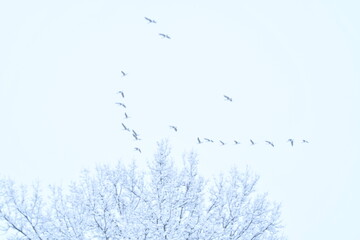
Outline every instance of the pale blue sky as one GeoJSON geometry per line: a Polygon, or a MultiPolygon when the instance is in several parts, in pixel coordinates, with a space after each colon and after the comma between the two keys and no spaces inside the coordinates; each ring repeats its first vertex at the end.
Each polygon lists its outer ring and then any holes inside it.
{"type": "Polygon", "coordinates": [[[336,239],[360,239],[357,229],[360,197],[359,187],[360,133],[360,30],[359,3],[355,1],[320,1],[314,0],[292,1],[239,1],[231,0],[217,1],[122,0],[114,1],[0,1],[0,175],[9,176],[21,182],[29,182],[38,179],[46,183],[58,183],[76,179],[81,169],[99,164],[137,159],[140,164],[150,159],[154,153],[156,141],[167,137],[173,147],[174,159],[180,163],[182,152],[194,149],[199,155],[201,172],[207,176],[225,171],[234,165],[243,168],[247,165],[260,175],[259,190],[269,192],[271,199],[282,202],[285,233],[291,240],[336,239]],[[136,130],[143,140],[138,144],[122,130],[121,122],[136,130]],[[195,143],[198,136],[211,138],[229,143],[225,146],[195,143]],[[124,111],[114,103],[121,100],[118,90],[124,90],[129,119],[123,120],[124,111]],[[310,140],[310,145],[296,143],[293,148],[285,141],[289,138],[310,140]],[[233,97],[232,104],[223,100],[223,93],[233,97]],[[172,39],[160,39],[159,32],[167,33],[172,39]],[[158,24],[147,24],[145,16],[156,20],[158,24]],[[264,140],[273,140],[275,148],[265,145],[264,140]],[[173,133],[168,125],[176,125],[180,131],[173,133]],[[243,143],[235,147],[231,144],[235,138],[243,143]],[[144,151],[142,155],[133,150],[136,145],[144,151]],[[249,141],[250,137],[259,143],[251,147],[249,141]],[[121,78],[122,70],[129,74],[121,78]]]}

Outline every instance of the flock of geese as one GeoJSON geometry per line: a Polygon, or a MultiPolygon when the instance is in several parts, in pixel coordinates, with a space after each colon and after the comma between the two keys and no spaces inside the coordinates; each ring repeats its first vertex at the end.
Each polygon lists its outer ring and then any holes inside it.
{"type": "MultiPolygon", "coordinates": [[[[217,142],[213,140],[208,138],[202,138],[202,140],[199,136],[197,139],[197,143],[199,144],[206,143],[212,143],[217,142]]],[[[266,140],[265,143],[273,147],[275,147],[275,144],[271,141],[266,140]]],[[[288,141],[293,148],[295,139],[288,139],[287,141],[287,143],[288,141]]],[[[249,139],[251,147],[252,146],[258,143],[251,139],[250,140],[249,139]]],[[[233,144],[236,145],[241,144],[241,142],[237,140],[233,140],[233,144]]],[[[223,140],[218,140],[221,146],[228,144],[222,141],[223,140]]],[[[301,142],[302,143],[309,143],[308,141],[303,139],[301,142]]]]}
{"type": "MultiPolygon", "coordinates": [[[[136,141],[140,141],[139,134],[133,129],[131,129],[128,127],[122,122],[121,125],[122,123],[123,130],[129,132],[136,141]]],[[[116,102],[115,104],[119,105],[121,108],[126,109],[126,105],[122,102],[116,102]]],[[[118,91],[118,94],[120,94],[123,100],[125,97],[125,95],[123,91],[118,91]]],[[[129,119],[129,117],[126,111],[124,111],[124,119],[129,119]]],[[[137,152],[141,153],[141,149],[139,147],[135,147],[134,150],[139,151],[137,152]]],[[[122,71],[123,76],[125,76],[127,75],[123,72],[122,71]]]]}
{"type": "MultiPolygon", "coordinates": [[[[132,136],[136,142],[141,140],[138,133],[133,129],[130,129],[124,122],[120,123],[122,124],[123,130],[127,132],[132,135],[132,136]]],[[[216,141],[212,139],[208,138],[203,138],[197,137],[197,142],[198,144],[209,143],[213,143],[217,142],[222,146],[229,144],[221,140],[216,141]]],[[[124,118],[126,121],[129,117],[126,111],[127,107],[126,106],[123,102],[116,102],[115,104],[119,105],[119,106],[125,110],[124,113],[124,118]]],[[[150,24],[156,24],[157,22],[153,19],[146,17],[145,16],[145,20],[150,24]]],[[[172,38],[168,35],[163,33],[159,33],[159,37],[160,36],[164,39],[170,39],[172,38]]],[[[223,95],[224,99],[225,100],[231,102],[233,101],[233,99],[227,95],[223,95]]],[[[177,126],[171,125],[169,125],[170,130],[171,129],[175,132],[179,131],[178,130],[177,126]]],[[[286,141],[293,147],[294,145],[295,140],[291,138],[286,141]]],[[[275,147],[275,145],[272,141],[266,140],[265,143],[272,147],[275,147]]],[[[120,94],[120,95],[123,100],[125,99],[125,95],[123,91],[119,91],[116,93],[120,94]]],[[[133,151],[136,151],[140,153],[142,153],[141,149],[137,146],[135,146],[133,151]]],[[[250,139],[250,146],[253,146],[258,143],[254,141],[255,140],[250,139]]],[[[241,142],[237,140],[233,140],[233,145],[237,145],[241,144],[241,142]]],[[[128,75],[125,71],[121,71],[122,77],[126,77],[128,75]]],[[[307,140],[303,139],[299,142],[305,144],[309,143],[307,140]]]]}
{"type": "MultiPolygon", "coordinates": [[[[139,141],[142,139],[138,136],[140,135],[133,129],[130,129],[124,122],[120,123],[122,124],[123,130],[131,134],[135,141],[139,141]]],[[[124,109],[124,119],[126,120],[130,118],[126,111],[127,108],[124,102],[116,102],[115,104],[124,109]]],[[[147,17],[145,17],[145,20],[148,21],[149,24],[156,24],[157,22],[153,19],[151,19],[147,17]]],[[[166,39],[171,39],[171,38],[168,34],[160,33],[159,32],[159,36],[166,39]]],[[[119,91],[116,93],[120,94],[120,95],[123,101],[125,98],[125,94],[123,91],[119,91]]],[[[137,146],[136,147],[135,145],[134,150],[140,153],[142,153],[141,149],[137,146]]],[[[124,71],[121,71],[122,78],[123,77],[125,77],[129,74],[124,71]]],[[[169,126],[176,132],[177,132],[177,127],[173,126],[169,126]]]]}

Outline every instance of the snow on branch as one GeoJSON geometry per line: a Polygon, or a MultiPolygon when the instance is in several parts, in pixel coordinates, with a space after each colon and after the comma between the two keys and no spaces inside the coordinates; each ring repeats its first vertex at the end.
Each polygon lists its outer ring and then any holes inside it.
{"type": "Polygon", "coordinates": [[[31,187],[19,186],[7,179],[0,180],[0,236],[5,236],[9,239],[24,239],[33,240],[52,239],[56,240],[89,239],[112,239],[183,240],[233,240],[237,239],[250,240],[281,239],[280,206],[269,201],[266,194],[256,194],[255,186],[259,178],[247,169],[243,172],[235,169],[213,181],[206,181],[199,175],[197,170],[198,162],[196,153],[185,154],[183,167],[179,170],[175,167],[170,157],[170,148],[167,142],[163,141],[158,144],[158,149],[153,159],[148,166],[148,171],[141,172],[134,163],[127,167],[119,163],[115,168],[106,165],[98,166],[92,174],[88,171],[83,172],[79,181],[70,185],[67,190],[57,186],[50,186],[48,198],[42,192],[38,183],[31,187]]]}

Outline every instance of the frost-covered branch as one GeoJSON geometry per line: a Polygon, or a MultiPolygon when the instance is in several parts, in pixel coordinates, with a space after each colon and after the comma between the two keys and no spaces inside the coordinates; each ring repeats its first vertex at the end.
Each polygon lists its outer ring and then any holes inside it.
{"type": "Polygon", "coordinates": [[[198,160],[196,154],[192,152],[184,156],[182,169],[176,168],[170,156],[170,148],[167,142],[163,141],[158,144],[158,149],[153,159],[148,166],[148,171],[141,172],[134,163],[127,167],[120,164],[114,167],[103,165],[97,167],[93,172],[87,171],[83,172],[79,181],[73,183],[67,188],[51,186],[49,190],[50,194],[46,199],[39,186],[35,184],[30,190],[24,186],[18,187],[10,180],[0,180],[0,232],[6,234],[7,239],[48,240],[101,240],[175,240],[280,240],[280,206],[269,201],[267,195],[256,193],[256,184],[259,178],[246,169],[243,173],[234,169],[228,174],[221,175],[212,182],[204,180],[198,173],[198,160]]]}

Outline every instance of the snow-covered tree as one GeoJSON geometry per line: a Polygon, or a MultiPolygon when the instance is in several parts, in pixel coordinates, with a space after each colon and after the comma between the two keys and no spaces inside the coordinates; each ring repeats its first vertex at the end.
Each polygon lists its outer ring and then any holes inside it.
{"type": "Polygon", "coordinates": [[[37,239],[76,240],[80,239],[129,240],[230,240],[234,239],[245,240],[280,239],[281,228],[279,220],[280,216],[279,206],[269,201],[266,194],[256,194],[255,189],[258,178],[247,170],[243,172],[234,169],[227,175],[221,175],[214,182],[204,180],[197,172],[198,161],[195,153],[186,154],[183,167],[178,169],[170,157],[170,148],[166,140],[158,143],[158,149],[153,159],[148,165],[148,171],[141,172],[134,163],[127,167],[119,164],[115,167],[110,167],[105,165],[97,167],[94,172],[84,171],[79,181],[65,189],[55,186],[50,187],[50,194],[43,194],[38,184],[30,188],[23,186],[18,187],[11,180],[0,180],[0,230],[7,239],[37,239]]]}

